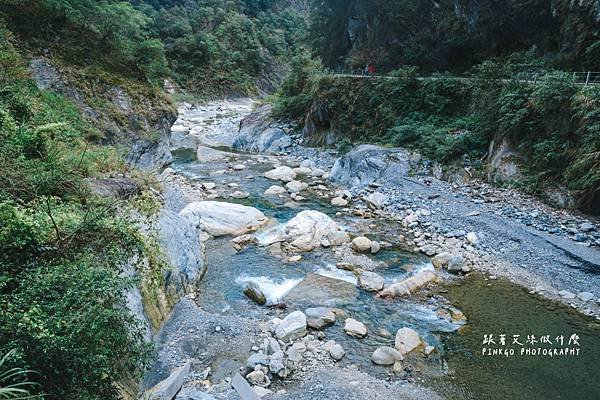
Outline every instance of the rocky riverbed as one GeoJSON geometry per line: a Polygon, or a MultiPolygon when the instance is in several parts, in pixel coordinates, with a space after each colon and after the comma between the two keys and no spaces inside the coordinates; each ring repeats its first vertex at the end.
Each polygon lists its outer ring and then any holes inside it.
{"type": "MultiPolygon", "coordinates": [[[[173,130],[171,148],[176,162],[161,173],[165,207],[188,220],[196,228],[205,248],[207,271],[196,292],[176,306],[165,326],[156,334],[157,360],[142,382],[142,389],[154,388],[154,398],[192,399],[251,399],[259,397],[289,399],[392,399],[483,398],[461,368],[451,364],[453,347],[444,344],[453,337],[470,338],[457,345],[473,344],[469,316],[453,301],[465,302],[454,288],[467,285],[464,276],[479,276],[492,297],[508,295],[494,290],[497,281],[517,292],[521,290],[509,280],[527,288],[531,306],[552,304],[542,298],[558,300],[591,316],[599,316],[600,228],[596,221],[550,209],[526,197],[475,182],[456,186],[432,177],[420,158],[401,149],[360,146],[342,157],[330,151],[303,147],[303,138],[288,125],[270,122],[268,105],[250,114],[255,105],[249,100],[217,102],[198,107],[183,104],[173,130]]],[[[592,319],[579,319],[576,323],[591,330],[592,319]]],[[[508,305],[498,313],[514,319],[508,305]]],[[[568,308],[560,308],[560,321],[568,308]]],[[[590,352],[598,349],[588,342],[590,352]]]]}

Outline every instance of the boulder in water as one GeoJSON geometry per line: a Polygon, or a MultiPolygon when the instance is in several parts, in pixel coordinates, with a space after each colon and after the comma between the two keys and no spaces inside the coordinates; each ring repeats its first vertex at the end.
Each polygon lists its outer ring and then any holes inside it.
{"type": "Polygon", "coordinates": [[[361,288],[371,292],[376,292],[382,290],[384,286],[384,278],[378,274],[374,272],[366,271],[362,271],[358,278],[358,284],[361,288]]]}
{"type": "Polygon", "coordinates": [[[347,318],[344,326],[344,330],[348,335],[359,338],[364,338],[367,334],[367,330],[366,326],[362,323],[352,318],[347,318]]]}
{"type": "Polygon", "coordinates": [[[265,177],[272,180],[277,180],[285,182],[289,182],[293,181],[296,177],[296,173],[290,167],[284,166],[280,166],[269,171],[265,173],[265,177]]]}
{"type": "Polygon", "coordinates": [[[331,245],[339,245],[350,240],[348,235],[328,216],[320,212],[312,210],[307,210],[299,213],[293,218],[285,224],[280,232],[280,241],[285,242],[298,251],[310,251],[320,246],[325,242],[331,245]]]}
{"type": "Polygon", "coordinates": [[[303,190],[307,188],[308,188],[308,184],[299,181],[293,180],[289,182],[285,185],[285,186],[288,192],[293,193],[298,193],[303,190]]]}
{"type": "Polygon", "coordinates": [[[260,305],[266,305],[266,298],[259,285],[255,281],[251,281],[246,284],[246,286],[244,290],[244,294],[255,302],[260,305]]]}
{"type": "Polygon", "coordinates": [[[374,364],[386,366],[389,365],[393,365],[395,362],[403,360],[402,354],[394,348],[386,346],[383,346],[376,349],[372,355],[371,359],[374,364]]]}
{"type": "Polygon", "coordinates": [[[352,240],[352,248],[356,251],[361,252],[365,252],[370,251],[372,243],[372,241],[364,236],[360,236],[355,238],[352,240]]]}
{"type": "Polygon", "coordinates": [[[385,287],[382,291],[378,293],[378,297],[390,297],[390,298],[409,295],[428,283],[435,281],[437,277],[434,271],[427,269],[423,269],[412,276],[404,280],[385,287]]]}
{"type": "Polygon", "coordinates": [[[319,330],[334,324],[336,320],[336,317],[334,313],[330,308],[322,307],[313,307],[305,310],[305,314],[307,318],[307,323],[308,327],[319,330]]]}
{"type": "Polygon", "coordinates": [[[186,206],[180,213],[184,217],[194,226],[208,233],[213,236],[234,235],[240,235],[255,230],[266,223],[267,219],[264,214],[255,208],[233,203],[229,203],[213,201],[202,201],[192,203],[186,206]]]}
{"type": "Polygon", "coordinates": [[[419,335],[416,331],[410,328],[405,327],[398,330],[395,339],[395,346],[398,351],[403,355],[408,353],[417,348],[421,343],[419,335]]]}
{"type": "Polygon", "coordinates": [[[287,190],[281,186],[273,185],[266,189],[264,193],[264,194],[268,196],[273,196],[282,195],[287,193],[287,190]]]}

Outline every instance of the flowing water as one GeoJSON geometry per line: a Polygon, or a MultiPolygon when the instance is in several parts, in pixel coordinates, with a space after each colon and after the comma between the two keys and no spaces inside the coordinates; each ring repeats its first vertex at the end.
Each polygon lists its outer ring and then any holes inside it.
{"type": "MultiPolygon", "coordinates": [[[[416,298],[384,300],[358,289],[354,274],[335,268],[336,259],[330,249],[321,249],[305,254],[299,263],[288,263],[264,248],[250,245],[238,253],[233,249],[229,238],[217,238],[206,242],[208,272],[202,281],[197,300],[198,304],[209,312],[266,319],[286,314],[280,310],[256,305],[244,296],[243,289],[249,280],[258,283],[270,304],[285,303],[290,310],[323,305],[337,308],[349,316],[365,323],[370,333],[365,339],[351,338],[344,333],[340,322],[326,330],[327,339],[333,339],[342,344],[347,353],[342,364],[355,364],[375,375],[386,376],[390,369],[373,366],[369,358],[375,348],[382,345],[392,346],[396,329],[410,327],[418,331],[424,341],[436,347],[436,351],[428,358],[409,354],[404,379],[417,375],[449,399],[495,400],[514,399],[600,399],[600,332],[598,324],[564,307],[530,295],[518,286],[502,280],[490,282],[475,274],[440,291],[416,298]],[[520,334],[524,339],[528,334],[570,337],[574,332],[580,336],[580,355],[575,357],[483,357],[481,353],[483,335],[520,334]],[[467,315],[467,325],[462,327],[438,316],[441,295],[467,315]]],[[[305,201],[297,203],[267,198],[262,193],[274,183],[263,177],[264,172],[273,167],[271,163],[249,161],[247,170],[223,175],[224,163],[197,163],[193,153],[177,152],[173,167],[192,182],[215,181],[221,186],[236,182],[249,196],[244,199],[226,198],[222,201],[236,202],[255,207],[279,223],[284,223],[302,210],[311,209],[326,213],[351,232],[356,232],[361,221],[345,214],[339,216],[327,200],[307,193],[305,201]]],[[[388,248],[373,257],[382,264],[375,270],[389,283],[406,277],[415,269],[432,267],[426,257],[388,248]]],[[[370,236],[383,239],[401,232],[402,228],[392,221],[378,221],[370,236]]],[[[251,158],[238,155],[237,163],[251,158]]]]}

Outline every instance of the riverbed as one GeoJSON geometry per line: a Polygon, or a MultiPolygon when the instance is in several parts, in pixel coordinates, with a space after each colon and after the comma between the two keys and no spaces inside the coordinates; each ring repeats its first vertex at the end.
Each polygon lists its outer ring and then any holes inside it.
{"type": "MultiPolygon", "coordinates": [[[[346,355],[333,368],[365,372],[381,382],[382,388],[390,381],[422,385],[449,399],[597,399],[600,395],[600,373],[597,367],[600,357],[600,328],[596,320],[583,316],[567,306],[549,301],[503,279],[493,279],[476,271],[461,278],[440,270],[441,283],[427,287],[412,296],[384,300],[357,287],[355,274],[335,267],[341,258],[334,248],[320,248],[302,255],[301,261],[290,262],[287,256],[261,246],[249,245],[238,251],[232,245],[230,236],[206,239],[205,248],[208,270],[197,291],[194,302],[204,312],[225,317],[255,321],[257,326],[275,317],[282,317],[293,311],[316,306],[327,306],[364,323],[370,333],[361,340],[347,335],[340,320],[325,330],[321,340],[334,340],[344,348],[346,355]],[[435,348],[428,356],[420,353],[406,355],[402,372],[392,373],[389,367],[374,366],[370,356],[378,346],[394,346],[394,333],[403,326],[415,329],[425,344],[435,348]],[[578,335],[578,356],[520,356],[521,347],[512,343],[514,334],[524,343],[531,334],[538,340],[547,335],[553,340],[562,335],[567,342],[574,335],[578,335]],[[514,348],[518,355],[482,356],[485,335],[492,335],[499,344],[500,335],[506,335],[507,345],[488,345],[499,350],[514,348]],[[244,286],[251,281],[257,283],[267,297],[267,306],[258,306],[244,295],[244,286]],[[466,321],[448,316],[456,311],[463,312],[466,321]]],[[[303,210],[317,210],[329,216],[354,237],[363,234],[372,239],[392,244],[369,257],[373,271],[384,277],[386,285],[403,280],[423,268],[433,268],[429,258],[402,245],[406,229],[400,221],[369,214],[367,218],[331,205],[331,192],[342,189],[331,184],[325,179],[304,178],[310,185],[297,202],[286,195],[275,197],[263,194],[274,182],[264,177],[265,172],[278,165],[296,166],[304,157],[247,154],[230,149],[239,120],[250,111],[252,104],[245,102],[212,103],[200,110],[191,108],[187,119],[195,124],[195,143],[224,152],[223,157],[209,161],[197,160],[194,149],[174,149],[175,160],[172,167],[184,195],[179,208],[187,202],[209,198],[218,201],[238,203],[257,208],[269,218],[271,226],[285,223],[303,210]],[[320,185],[329,187],[327,196],[315,188],[320,185]],[[215,183],[215,190],[205,191],[205,182],[215,183]]],[[[226,363],[219,354],[209,354],[214,377],[224,378],[244,364],[244,355],[228,356],[226,363]]],[[[304,398],[303,383],[293,380],[286,384],[279,382],[273,385],[285,389],[281,396],[304,398]]],[[[168,343],[159,343],[160,350],[168,349],[168,343]]],[[[544,347],[535,342],[531,348],[544,347]]],[[[312,160],[316,166],[323,160],[312,160]]],[[[545,343],[548,348],[557,345],[545,343]]]]}

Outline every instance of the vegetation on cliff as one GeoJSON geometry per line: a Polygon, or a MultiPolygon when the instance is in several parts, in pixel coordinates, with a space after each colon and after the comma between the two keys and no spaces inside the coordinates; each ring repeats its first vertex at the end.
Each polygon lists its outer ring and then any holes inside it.
{"type": "Polygon", "coordinates": [[[0,33],[0,172],[0,354],[10,353],[3,366],[19,366],[36,372],[28,374],[28,378],[40,384],[31,388],[34,393],[44,393],[47,399],[109,399],[118,397],[117,382],[126,374],[140,370],[147,359],[148,349],[142,338],[143,331],[126,307],[125,292],[134,282],[121,275],[121,268],[131,256],[143,250],[134,225],[116,214],[117,201],[97,197],[90,192],[87,180],[105,172],[123,169],[115,150],[97,144],[97,129],[82,118],[77,107],[60,95],[39,91],[28,75],[21,57],[14,47],[11,35],[5,28],[0,33]]]}
{"type": "Polygon", "coordinates": [[[141,0],[129,1],[113,0],[101,1],[79,0],[57,1],[48,0],[30,1],[0,0],[1,12],[10,30],[32,48],[49,56],[84,66],[96,65],[115,73],[160,84],[163,78],[172,77],[186,89],[203,96],[215,96],[256,93],[260,81],[277,80],[276,72],[284,66],[282,62],[297,50],[298,40],[304,21],[302,14],[282,0],[207,0],[199,1],[141,0]]]}
{"type": "Polygon", "coordinates": [[[365,79],[350,77],[333,76],[322,73],[320,65],[304,56],[294,62],[293,71],[281,87],[274,109],[277,116],[300,119],[317,112],[327,117],[315,128],[333,132],[339,145],[347,148],[350,143],[376,143],[414,148],[431,159],[449,163],[464,156],[473,161],[480,159],[488,152],[490,142],[506,140],[527,160],[523,166],[527,172],[517,184],[528,191],[539,193],[549,185],[563,184],[575,193],[581,208],[596,212],[600,187],[600,121],[598,117],[599,86],[575,87],[569,74],[549,72],[542,76],[536,84],[519,80],[502,80],[511,64],[488,61],[474,69],[472,79],[462,79],[440,74],[423,79],[417,77],[415,68],[406,68],[395,71],[389,79],[365,79]]]}

